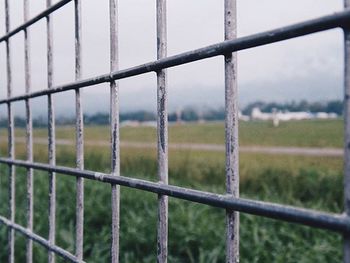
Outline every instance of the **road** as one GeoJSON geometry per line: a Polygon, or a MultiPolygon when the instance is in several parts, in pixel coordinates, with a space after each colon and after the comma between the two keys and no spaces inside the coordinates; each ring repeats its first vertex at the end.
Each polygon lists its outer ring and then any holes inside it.
{"type": "MultiPolygon", "coordinates": [[[[339,148],[328,148],[306,147],[297,147],[275,146],[240,146],[240,152],[245,153],[259,153],[279,155],[289,155],[312,156],[320,156],[339,157],[343,156],[343,149],[339,148]]],[[[169,143],[169,149],[180,150],[206,151],[221,152],[225,152],[225,146],[221,144],[210,144],[184,143],[169,143]]],[[[149,149],[156,148],[156,143],[142,142],[121,141],[120,145],[121,147],[130,148],[149,149]]],[[[86,146],[108,147],[110,142],[104,141],[94,141],[90,140],[85,142],[86,146]]],[[[65,139],[57,139],[56,142],[57,145],[74,145],[76,141],[65,139]]],[[[47,144],[47,140],[43,138],[35,138],[34,141],[35,144],[47,144]]],[[[25,143],[25,137],[17,137],[16,142],[25,143]]]]}

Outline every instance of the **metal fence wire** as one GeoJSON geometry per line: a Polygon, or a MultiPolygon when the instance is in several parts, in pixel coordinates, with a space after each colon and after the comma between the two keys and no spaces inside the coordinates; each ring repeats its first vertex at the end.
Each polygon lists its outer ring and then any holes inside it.
{"type": "Polygon", "coordinates": [[[344,11],[269,31],[238,38],[236,34],[236,0],[224,0],[224,17],[225,41],[172,56],[167,56],[166,0],[156,0],[157,40],[157,60],[144,64],[120,70],[118,66],[118,0],[109,0],[110,34],[110,72],[88,79],[81,79],[81,0],[61,0],[54,4],[47,0],[47,9],[31,19],[28,15],[28,0],[24,0],[24,23],[13,30],[10,26],[10,0],[5,0],[5,16],[6,34],[0,38],[0,43],[6,44],[7,78],[7,98],[0,100],[0,105],[7,105],[8,121],[8,157],[0,157],[0,162],[9,166],[9,215],[0,215],[0,223],[8,228],[8,262],[15,262],[15,231],[24,235],[27,241],[26,250],[26,262],[33,262],[33,241],[39,243],[49,251],[48,262],[55,262],[55,254],[71,262],[83,262],[84,178],[111,185],[112,220],[111,231],[111,262],[118,262],[119,254],[119,219],[120,185],[158,194],[157,261],[167,263],[168,251],[168,196],[221,208],[226,210],[226,262],[239,262],[239,212],[281,220],[337,232],[344,237],[343,256],[346,263],[350,263],[350,63],[350,8],[350,0],[344,0],[344,11]],[[344,176],[345,210],[343,214],[333,214],[288,206],[239,198],[238,141],[238,105],[236,69],[237,65],[236,56],[237,51],[269,44],[318,32],[332,29],[342,27],[344,34],[344,112],[345,127],[344,150],[344,176]],[[226,113],[225,126],[226,148],[226,195],[189,189],[168,184],[167,72],[167,68],[209,58],[215,56],[223,56],[225,65],[225,109],[226,113]],[[118,80],[142,74],[155,71],[157,78],[157,126],[158,156],[158,182],[153,182],[120,176],[119,139],[119,93],[118,80]],[[111,143],[111,174],[84,170],[83,110],[81,103],[80,89],[101,83],[110,83],[111,143]],[[53,86],[52,14],[70,2],[74,2],[75,24],[75,81],[64,85],[53,86]],[[76,168],[57,166],[55,160],[55,130],[53,94],[67,91],[75,90],[76,116],[76,168]],[[76,177],[76,217],[75,252],[74,255],[55,244],[56,190],[56,173],[76,177]],[[42,19],[46,20],[47,38],[47,88],[37,92],[31,92],[30,45],[28,28],[42,19]],[[33,135],[31,109],[31,98],[47,96],[48,104],[48,126],[49,164],[33,162],[33,135]],[[49,235],[45,238],[33,232],[33,170],[47,171],[49,178],[49,235]],[[24,33],[25,63],[25,94],[18,96],[12,96],[11,38],[18,33],[24,33]],[[26,161],[14,159],[14,126],[13,103],[17,101],[24,101],[26,110],[26,161]],[[24,167],[27,171],[27,205],[26,226],[15,223],[15,167],[24,167]]]}

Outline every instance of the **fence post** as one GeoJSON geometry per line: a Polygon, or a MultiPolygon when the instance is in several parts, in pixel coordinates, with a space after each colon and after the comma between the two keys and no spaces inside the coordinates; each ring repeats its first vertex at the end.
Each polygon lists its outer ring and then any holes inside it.
{"type": "MultiPolygon", "coordinates": [[[[76,182],[76,239],[75,248],[76,256],[79,260],[83,260],[83,248],[84,214],[84,178],[77,177],[76,182]]],[[[81,100],[81,93],[79,88],[75,89],[76,119],[76,167],[81,170],[85,169],[84,168],[84,140],[83,117],[83,112],[81,100]]],[[[81,13],[81,0],[74,0],[74,9],[75,31],[75,80],[77,81],[81,79],[81,13]]]]}
{"type": "MultiPolygon", "coordinates": [[[[119,119],[119,83],[113,80],[110,83],[110,108],[111,130],[111,172],[113,176],[120,176],[120,152],[119,119]]],[[[119,262],[119,237],[120,205],[120,186],[112,183],[112,195],[111,199],[112,209],[112,231],[111,254],[111,262],[115,263],[119,262]]],[[[118,0],[110,0],[109,4],[110,18],[110,68],[111,72],[119,70],[118,59],[118,0]]]]}
{"type": "MultiPolygon", "coordinates": [[[[345,208],[345,212],[346,216],[350,216],[350,32],[349,28],[344,28],[344,91],[344,125],[345,129],[344,148],[344,196],[345,200],[344,202],[345,208]]],[[[344,239],[343,252],[344,263],[350,263],[350,235],[344,235],[344,239]]],[[[349,9],[350,5],[350,0],[344,0],[344,7],[349,9]]]]}
{"type": "MultiPolygon", "coordinates": [[[[8,157],[11,159],[15,159],[15,155],[14,128],[14,121],[13,110],[11,102],[7,103],[8,109],[8,157]]],[[[13,165],[9,165],[9,220],[13,223],[15,219],[15,168],[13,165]]],[[[10,40],[9,37],[6,41],[6,54],[7,86],[7,97],[11,99],[12,93],[12,78],[11,57],[11,53],[10,40]]],[[[9,263],[13,263],[15,258],[15,240],[14,231],[11,227],[8,230],[8,243],[9,255],[8,259],[9,263]]],[[[5,0],[5,21],[6,33],[10,33],[10,19],[9,0],[5,0]]]]}
{"type": "MultiPolygon", "coordinates": [[[[227,194],[237,198],[239,197],[239,173],[238,130],[238,105],[237,82],[237,57],[236,53],[225,54],[225,109],[226,113],[225,126],[226,148],[226,190],[227,194]]],[[[229,263],[234,263],[239,262],[239,213],[231,210],[227,210],[226,215],[226,225],[227,229],[226,244],[226,261],[229,263]]],[[[225,20],[225,40],[231,40],[237,38],[236,25],[236,0],[225,0],[224,16],[225,20]]]]}
{"type": "MultiPolygon", "coordinates": [[[[26,146],[27,162],[33,162],[33,155],[32,148],[33,150],[32,129],[32,123],[31,108],[30,99],[25,99],[26,115],[26,146]]],[[[32,231],[33,229],[33,169],[29,168],[27,171],[27,228],[32,231]]],[[[24,58],[25,70],[25,90],[26,94],[29,94],[31,90],[31,81],[30,56],[30,52],[29,33],[27,29],[24,29],[24,50],[25,54],[24,58]]],[[[27,263],[31,263],[33,259],[33,242],[31,239],[27,239],[26,249],[26,253],[27,263]]],[[[23,5],[23,10],[24,22],[27,22],[29,17],[29,0],[24,0],[23,5]]]]}
{"type": "MultiPolygon", "coordinates": [[[[49,231],[48,240],[51,245],[55,245],[56,225],[56,176],[55,172],[50,171],[49,174],[49,231]]],[[[56,153],[55,130],[54,98],[52,94],[48,94],[48,157],[50,165],[56,165],[56,153]]],[[[47,39],[47,88],[52,90],[53,86],[53,53],[52,18],[49,14],[47,17],[46,15],[47,39]]],[[[55,263],[55,253],[49,250],[48,257],[48,263],[55,263]]],[[[52,0],[46,0],[46,7],[49,8],[52,4],[52,0]]]]}
{"type": "MultiPolygon", "coordinates": [[[[157,137],[158,169],[158,178],[161,183],[168,184],[168,125],[167,102],[168,101],[167,94],[167,73],[165,69],[157,71],[157,137]]],[[[168,255],[168,196],[159,194],[158,197],[158,215],[157,238],[157,262],[166,263],[168,255]]],[[[167,35],[166,12],[166,0],[156,0],[157,44],[157,59],[161,59],[167,57],[167,35]]]]}

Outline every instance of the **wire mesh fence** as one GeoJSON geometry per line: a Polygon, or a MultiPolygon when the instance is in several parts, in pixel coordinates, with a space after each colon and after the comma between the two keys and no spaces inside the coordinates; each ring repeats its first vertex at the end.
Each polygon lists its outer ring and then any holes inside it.
{"type": "Polygon", "coordinates": [[[48,250],[48,262],[55,262],[56,255],[73,262],[84,262],[83,252],[84,214],[84,179],[111,185],[111,205],[112,213],[110,262],[119,262],[119,220],[120,186],[154,193],[158,195],[157,239],[157,262],[168,262],[168,196],[221,208],[226,210],[226,262],[239,262],[239,212],[286,221],[337,232],[344,237],[344,262],[350,262],[350,119],[350,36],[349,29],[350,21],[349,0],[345,0],[345,11],[269,31],[238,38],[236,32],[236,0],[224,0],[224,23],[225,41],[172,56],[167,56],[167,29],[166,0],[156,0],[157,52],[157,60],[144,64],[120,70],[118,66],[118,0],[109,0],[110,36],[110,72],[87,79],[82,79],[81,56],[82,37],[81,32],[81,0],[62,0],[54,4],[47,0],[46,10],[33,18],[29,18],[28,8],[29,0],[24,0],[23,24],[12,30],[10,26],[10,0],[5,0],[5,18],[6,34],[0,38],[0,43],[6,44],[7,98],[0,100],[0,105],[7,105],[8,131],[8,157],[0,157],[0,163],[7,165],[9,173],[9,215],[0,215],[0,223],[8,228],[8,262],[15,262],[15,231],[26,236],[26,262],[33,262],[33,241],[39,243],[48,250]],[[238,125],[237,67],[236,52],[298,37],[334,28],[342,28],[344,32],[344,111],[345,127],[344,150],[344,176],[345,212],[341,214],[332,214],[324,212],[239,198],[239,164],[238,125]],[[225,67],[225,92],[226,184],[226,195],[195,190],[168,184],[168,159],[167,68],[209,58],[215,56],[223,56],[225,67]],[[119,105],[119,91],[118,80],[143,74],[155,71],[157,78],[157,136],[158,182],[154,182],[126,177],[120,175],[119,105]],[[80,90],[101,83],[110,83],[110,139],[111,173],[102,173],[84,169],[84,141],[83,110],[80,90]],[[70,2],[74,2],[75,32],[75,81],[64,85],[53,86],[53,55],[52,14],[70,2]],[[76,168],[72,168],[56,165],[55,119],[53,94],[70,90],[75,91],[76,121],[76,168]],[[56,174],[76,177],[76,213],[75,252],[71,253],[56,244],[56,174]],[[46,20],[47,40],[47,88],[39,91],[31,92],[30,41],[28,28],[41,20],[46,20]],[[49,178],[49,233],[47,237],[40,236],[33,231],[33,170],[46,171],[49,178]],[[48,103],[48,163],[33,162],[33,137],[31,99],[46,96],[48,103]],[[25,63],[25,94],[13,97],[11,38],[20,33],[24,33],[25,63]],[[15,145],[13,103],[18,101],[25,102],[26,118],[26,160],[15,159],[14,149],[15,145]],[[15,185],[16,167],[25,167],[27,174],[27,199],[26,226],[15,223],[15,185]]]}

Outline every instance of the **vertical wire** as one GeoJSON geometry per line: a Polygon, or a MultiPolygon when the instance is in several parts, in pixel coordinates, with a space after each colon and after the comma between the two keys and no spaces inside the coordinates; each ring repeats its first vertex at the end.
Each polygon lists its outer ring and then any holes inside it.
{"type": "MultiPolygon", "coordinates": [[[[111,81],[110,86],[110,107],[111,129],[111,170],[113,176],[120,176],[120,161],[119,128],[119,85],[116,81],[111,81]]],[[[111,198],[112,208],[112,232],[111,255],[111,262],[115,263],[119,262],[119,232],[120,210],[120,186],[118,185],[112,184],[112,194],[111,198]]],[[[117,22],[118,18],[118,0],[109,0],[110,22],[110,68],[111,72],[118,70],[118,26],[117,22]]]]}
{"type": "MultiPolygon", "coordinates": [[[[13,165],[9,165],[9,218],[12,223],[15,219],[15,168],[13,165]]],[[[7,104],[8,108],[8,155],[10,159],[15,159],[14,129],[14,119],[13,115],[12,106],[10,102],[7,104]]],[[[12,77],[11,62],[11,58],[10,37],[6,41],[6,54],[7,66],[6,64],[7,72],[7,96],[9,99],[12,95],[12,77]]],[[[9,251],[8,258],[9,263],[13,263],[15,258],[15,248],[14,244],[15,242],[14,229],[10,228],[8,230],[8,247],[9,251]]],[[[10,32],[10,21],[9,0],[5,0],[5,17],[6,33],[10,32]]]]}
{"type": "MultiPolygon", "coordinates": [[[[344,28],[344,114],[344,135],[345,133],[344,140],[344,198],[345,214],[350,217],[350,28],[344,28]]],[[[344,235],[343,250],[343,257],[344,263],[350,263],[350,235],[344,235]]],[[[344,0],[344,8],[350,8],[350,0],[344,0]]]]}
{"type": "MultiPolygon", "coordinates": [[[[237,82],[237,60],[236,53],[230,53],[225,55],[225,107],[226,115],[225,126],[226,148],[226,192],[234,197],[239,198],[239,151],[238,138],[238,105],[237,82]]],[[[235,262],[239,262],[239,213],[231,210],[227,210],[226,215],[226,225],[227,229],[226,244],[226,262],[232,263],[235,262]]],[[[236,28],[236,0],[225,0],[225,6],[224,10],[225,14],[225,40],[235,39],[237,35],[236,28]]]]}
{"type": "MultiPolygon", "coordinates": [[[[51,245],[55,245],[56,227],[56,174],[50,171],[49,174],[49,241],[51,245]]],[[[49,165],[56,165],[56,154],[55,131],[54,98],[50,93],[48,96],[48,149],[49,165]]],[[[46,18],[47,22],[47,84],[49,90],[53,87],[53,39],[52,16],[48,15],[46,18]]],[[[55,262],[55,256],[54,252],[50,251],[48,253],[48,262],[51,263],[55,262]]],[[[51,0],[45,1],[48,9],[52,4],[51,0]]]]}
{"type": "MultiPolygon", "coordinates": [[[[83,260],[83,235],[84,213],[84,179],[80,177],[77,177],[76,182],[76,255],[79,260],[83,260]]],[[[81,101],[81,94],[79,89],[75,89],[76,105],[76,165],[78,169],[84,169],[84,164],[83,123],[83,113],[81,101]]],[[[75,79],[80,81],[81,77],[81,0],[74,0],[75,26],[75,79]]]]}
{"type": "MultiPolygon", "coordinates": [[[[25,102],[26,110],[26,144],[27,162],[33,162],[33,151],[32,124],[32,120],[30,100],[26,98],[25,102]]],[[[27,228],[31,231],[33,231],[33,169],[28,167],[27,172],[27,228]]],[[[25,63],[25,90],[26,94],[29,94],[31,90],[31,83],[30,52],[29,33],[27,28],[24,29],[25,63]]],[[[33,242],[29,237],[26,241],[26,257],[27,263],[31,263],[33,260],[33,242]]],[[[24,22],[28,21],[29,15],[29,0],[24,0],[23,4],[24,12],[24,22]]]]}
{"type": "MultiPolygon", "coordinates": [[[[166,184],[168,183],[168,136],[167,95],[167,73],[164,69],[157,72],[157,136],[158,176],[159,182],[166,184]]],[[[158,195],[158,214],[157,237],[157,262],[163,263],[167,262],[168,252],[168,197],[164,195],[158,195]]],[[[157,0],[156,3],[157,29],[157,59],[161,59],[167,57],[167,37],[166,14],[166,0],[157,0]]]]}

